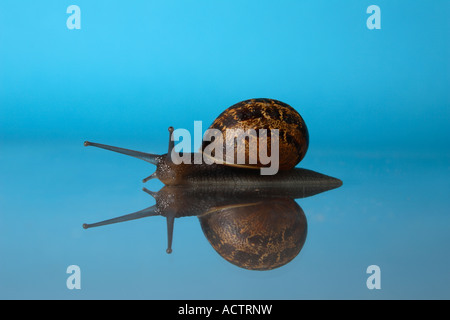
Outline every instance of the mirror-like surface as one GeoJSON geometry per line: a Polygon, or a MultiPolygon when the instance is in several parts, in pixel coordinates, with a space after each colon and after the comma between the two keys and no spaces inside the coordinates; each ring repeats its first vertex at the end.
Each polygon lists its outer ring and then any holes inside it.
{"type": "MultiPolygon", "coordinates": [[[[105,220],[154,205],[155,201],[142,190],[141,176],[152,169],[150,164],[117,155],[113,161],[110,154],[102,151],[88,153],[85,148],[75,143],[71,145],[8,145],[8,153],[2,155],[1,175],[3,179],[1,187],[0,243],[2,256],[0,264],[1,298],[238,298],[289,298],[437,298],[448,297],[448,269],[450,262],[446,253],[449,241],[448,190],[448,155],[401,153],[393,151],[383,153],[363,152],[323,152],[318,149],[311,149],[315,159],[305,160],[309,168],[328,168],[322,171],[341,178],[345,182],[340,188],[294,201],[303,209],[307,223],[307,238],[301,251],[290,263],[270,271],[250,271],[227,262],[211,245],[205,236],[197,217],[177,218],[174,229],[172,254],[168,256],[166,218],[158,216],[84,230],[81,223],[105,220]],[[66,289],[67,266],[77,264],[82,272],[82,289],[77,291],[66,289]],[[368,290],[366,284],[368,275],[365,271],[370,264],[381,267],[381,290],[368,290]],[[39,155],[30,162],[29,152],[39,155]]],[[[163,187],[157,180],[145,185],[148,189],[158,190],[163,187]]]]}

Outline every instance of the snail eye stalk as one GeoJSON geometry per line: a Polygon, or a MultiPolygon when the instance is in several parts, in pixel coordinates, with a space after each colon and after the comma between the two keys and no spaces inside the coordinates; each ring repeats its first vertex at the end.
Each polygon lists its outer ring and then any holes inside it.
{"type": "Polygon", "coordinates": [[[167,152],[167,155],[168,159],[172,160],[172,152],[174,148],[174,142],[173,135],[174,129],[171,125],[168,129],[169,133],[168,154],[167,152]]]}
{"type": "Polygon", "coordinates": [[[104,149],[123,154],[137,158],[153,164],[156,165],[159,163],[161,157],[162,156],[153,154],[141,152],[123,148],[116,147],[108,145],[85,141],[83,146],[92,146],[104,149]]]}
{"type": "Polygon", "coordinates": [[[159,211],[157,209],[155,205],[145,209],[129,214],[110,219],[102,221],[96,223],[88,224],[84,223],[83,226],[84,229],[112,224],[128,221],[142,218],[151,216],[155,216],[159,215],[159,211]]]}

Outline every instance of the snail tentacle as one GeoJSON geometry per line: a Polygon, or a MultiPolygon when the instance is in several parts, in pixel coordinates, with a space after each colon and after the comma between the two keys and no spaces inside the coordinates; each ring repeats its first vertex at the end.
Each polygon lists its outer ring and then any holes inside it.
{"type": "Polygon", "coordinates": [[[156,165],[159,163],[161,156],[159,155],[132,150],[108,145],[85,141],[83,146],[92,146],[104,149],[123,154],[137,158],[153,164],[156,165]]]}
{"type": "Polygon", "coordinates": [[[173,215],[169,215],[166,217],[167,221],[167,227],[168,245],[166,251],[168,254],[172,253],[172,247],[173,233],[175,216],[173,215]]]}
{"type": "Polygon", "coordinates": [[[155,171],[154,173],[147,177],[142,180],[143,183],[145,183],[150,180],[153,179],[157,178],[157,175],[155,171]]]}
{"type": "Polygon", "coordinates": [[[129,214],[110,219],[102,221],[96,223],[88,224],[84,223],[83,226],[84,229],[112,224],[127,221],[153,216],[160,215],[159,211],[155,205],[145,209],[129,214]]]}

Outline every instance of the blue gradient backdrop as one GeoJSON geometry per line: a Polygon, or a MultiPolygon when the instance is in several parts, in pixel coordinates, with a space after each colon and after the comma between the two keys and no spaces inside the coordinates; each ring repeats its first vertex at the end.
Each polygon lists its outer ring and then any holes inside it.
{"type": "MultiPolygon", "coordinates": [[[[450,65],[450,1],[247,1],[3,1],[0,5],[0,298],[268,298],[449,298],[449,227],[450,65]],[[259,97],[275,98],[291,105],[301,113],[310,129],[310,148],[302,166],[343,179],[344,187],[300,202],[309,220],[309,233],[304,249],[292,264],[265,274],[240,270],[221,259],[207,243],[195,218],[176,221],[173,255],[165,255],[165,221],[157,218],[83,231],[80,224],[105,219],[141,209],[154,203],[141,190],[140,180],[153,172],[149,164],[101,150],[83,148],[84,139],[162,154],[167,149],[168,125],[193,130],[193,120],[202,120],[205,128],[227,107],[239,101],[259,97]],[[374,291],[366,289],[366,267],[377,263],[383,271],[382,290],[374,291]],[[82,290],[70,290],[65,287],[67,265],[79,264],[82,271],[82,290]],[[366,8],[373,3],[381,7],[381,30],[368,30],[366,8]],[[81,8],[81,30],[68,30],[66,8],[73,3],[81,8]]],[[[147,187],[157,189],[162,185],[154,180],[147,187]]]]}

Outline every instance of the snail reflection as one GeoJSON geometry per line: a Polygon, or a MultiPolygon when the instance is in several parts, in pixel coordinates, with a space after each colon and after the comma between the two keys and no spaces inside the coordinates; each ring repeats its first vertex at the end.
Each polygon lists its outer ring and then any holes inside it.
{"type": "Polygon", "coordinates": [[[339,187],[343,183],[339,180],[313,171],[303,169],[295,169],[297,176],[301,177],[302,183],[290,183],[288,178],[273,186],[210,186],[165,186],[156,193],[145,188],[143,190],[154,197],[156,203],[152,206],[137,212],[111,219],[91,224],[83,224],[84,229],[153,216],[164,216],[167,220],[167,231],[168,236],[167,253],[172,253],[172,245],[173,231],[175,218],[188,217],[198,217],[203,233],[213,248],[226,260],[242,268],[253,270],[271,270],[282,266],[293,260],[300,252],[305,242],[307,233],[307,219],[302,209],[295,200],[307,197],[339,187]]]}

